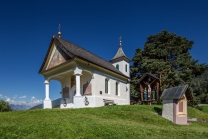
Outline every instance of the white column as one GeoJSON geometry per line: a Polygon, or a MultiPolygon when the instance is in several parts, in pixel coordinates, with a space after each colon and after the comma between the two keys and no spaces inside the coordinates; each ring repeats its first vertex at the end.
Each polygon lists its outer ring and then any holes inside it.
{"type": "Polygon", "coordinates": [[[44,110],[46,108],[50,108],[51,110],[52,106],[52,103],[49,97],[49,81],[47,80],[45,80],[44,84],[45,82],[45,95],[46,95],[43,105],[44,110]]]}
{"type": "Polygon", "coordinates": [[[76,78],[76,95],[74,96],[81,96],[80,89],[80,78],[81,74],[75,74],[76,78]]]}
{"type": "Polygon", "coordinates": [[[81,92],[80,87],[80,77],[82,74],[82,70],[77,67],[76,68],[74,71],[74,75],[76,76],[76,94],[73,98],[74,108],[80,108],[84,106],[84,104],[83,97],[81,95],[80,90],[81,92]]]}
{"type": "Polygon", "coordinates": [[[47,80],[43,83],[45,83],[45,96],[46,94],[45,100],[50,100],[49,95],[49,82],[47,80]]]}

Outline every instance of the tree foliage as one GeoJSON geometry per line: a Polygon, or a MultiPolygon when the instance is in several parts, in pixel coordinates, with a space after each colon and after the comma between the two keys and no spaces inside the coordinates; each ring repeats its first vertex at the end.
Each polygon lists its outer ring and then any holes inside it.
{"type": "Polygon", "coordinates": [[[195,78],[192,83],[191,86],[193,90],[193,92],[195,96],[198,101],[198,102],[203,103],[207,103],[208,105],[208,70],[206,70],[202,75],[195,78]]]}
{"type": "Polygon", "coordinates": [[[193,79],[193,78],[202,74],[206,69],[208,65],[202,64],[198,64],[198,60],[193,59],[189,52],[193,46],[194,42],[189,40],[184,37],[179,36],[173,33],[169,33],[169,32],[165,30],[155,35],[150,35],[145,43],[144,50],[137,48],[135,54],[132,59],[133,63],[131,67],[131,79],[132,83],[131,86],[132,92],[136,92],[134,91],[139,89],[137,89],[137,82],[140,77],[145,73],[150,73],[155,75],[161,79],[162,83],[162,87],[161,92],[165,88],[167,88],[185,84],[189,84],[193,79]]]}
{"type": "Polygon", "coordinates": [[[3,100],[0,100],[0,112],[5,112],[12,111],[11,107],[10,107],[9,103],[3,100]]]}

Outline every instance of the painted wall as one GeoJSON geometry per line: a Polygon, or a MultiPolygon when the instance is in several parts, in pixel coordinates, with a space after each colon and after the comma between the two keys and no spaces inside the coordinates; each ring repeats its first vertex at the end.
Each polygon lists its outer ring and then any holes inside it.
{"type": "Polygon", "coordinates": [[[62,96],[61,94],[62,98],[59,103],[60,103],[60,108],[72,108],[73,106],[73,100],[74,92],[70,92],[71,88],[71,76],[73,76],[73,71],[72,71],[68,73],[64,76],[63,75],[63,80],[62,78],[61,83],[62,91],[61,89],[62,96]],[[63,88],[66,88],[64,87],[69,87],[69,98],[64,98],[63,100],[63,88]]]}
{"type": "Polygon", "coordinates": [[[177,102],[175,106],[176,112],[175,111],[176,115],[174,116],[176,116],[175,121],[174,123],[179,124],[183,124],[181,125],[187,124],[187,100],[185,96],[185,94],[181,100],[177,100],[177,102]],[[183,102],[183,112],[179,112],[179,102],[183,102]]]}
{"type": "Polygon", "coordinates": [[[173,100],[163,100],[162,114],[162,118],[163,117],[173,122],[173,100]]]}
{"type": "MultiPolygon", "coordinates": [[[[90,83],[92,88],[94,87],[92,80],[94,80],[91,78],[93,78],[91,73],[90,75],[90,73],[86,71],[82,71],[81,82],[80,86],[81,84],[81,95],[83,95],[83,85],[87,83],[90,83]]],[[[92,92],[93,94],[93,91],[92,92]]]]}

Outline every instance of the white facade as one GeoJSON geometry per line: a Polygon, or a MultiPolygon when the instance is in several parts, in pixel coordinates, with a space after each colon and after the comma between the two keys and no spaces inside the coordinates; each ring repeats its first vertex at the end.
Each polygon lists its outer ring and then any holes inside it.
{"type": "MultiPolygon", "coordinates": [[[[115,103],[119,105],[125,105],[130,104],[130,92],[129,83],[126,82],[128,81],[123,80],[118,76],[109,75],[100,69],[94,69],[87,71],[82,66],[84,66],[83,64],[81,67],[74,67],[75,70],[70,70],[67,72],[59,73],[58,75],[46,77],[47,78],[46,82],[50,82],[50,80],[58,80],[61,84],[62,88],[67,87],[71,88],[70,89],[69,94],[69,98],[65,98],[61,99],[60,106],[60,108],[72,108],[91,107],[95,107],[104,106],[103,98],[104,99],[114,100],[115,103]],[[90,95],[84,95],[83,92],[83,85],[87,83],[87,82],[91,84],[92,88],[92,94],[90,95]],[[75,86],[71,86],[71,78],[74,74],[76,76],[76,84],[75,86]],[[105,92],[105,81],[106,77],[108,80],[108,93],[105,92]],[[85,106],[85,96],[87,97],[89,104],[85,106]],[[118,84],[118,93],[116,96],[116,81],[118,84]],[[79,69],[80,74],[76,74],[77,69],[79,69]],[[81,80],[77,80],[77,78],[80,79],[81,80]],[[78,91],[78,87],[79,85],[79,89],[78,91]],[[63,104],[66,103],[65,105],[63,104]]],[[[46,97],[44,101],[44,108],[52,108],[51,99],[50,101],[49,94],[49,89],[46,89],[46,97]]],[[[49,88],[50,83],[46,84],[46,88],[49,88]]]]}

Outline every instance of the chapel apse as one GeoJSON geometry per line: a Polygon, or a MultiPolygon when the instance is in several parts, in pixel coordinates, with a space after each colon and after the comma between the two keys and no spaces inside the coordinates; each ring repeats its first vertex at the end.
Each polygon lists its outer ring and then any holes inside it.
{"type": "Polygon", "coordinates": [[[48,69],[52,68],[66,62],[66,61],[70,59],[59,47],[56,47],[55,51],[49,64],[47,68],[48,69]]]}

